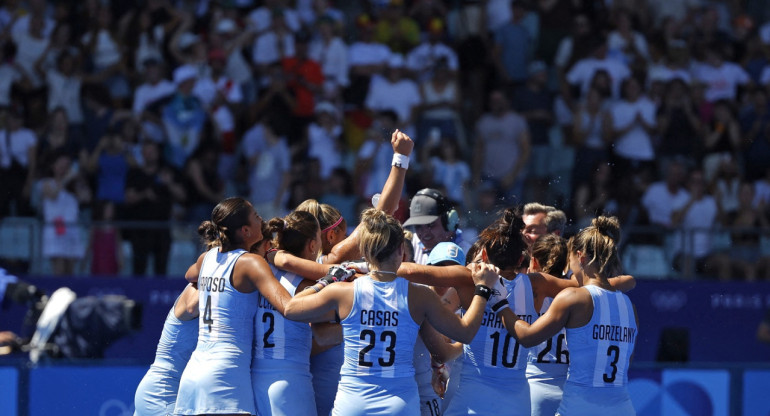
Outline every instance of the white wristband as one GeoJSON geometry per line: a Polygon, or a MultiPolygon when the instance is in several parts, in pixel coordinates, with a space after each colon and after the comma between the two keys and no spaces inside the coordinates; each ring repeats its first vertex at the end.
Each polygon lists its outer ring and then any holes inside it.
{"type": "Polygon", "coordinates": [[[409,156],[397,153],[394,153],[392,161],[392,166],[398,167],[399,168],[408,169],[409,161],[409,156]]]}

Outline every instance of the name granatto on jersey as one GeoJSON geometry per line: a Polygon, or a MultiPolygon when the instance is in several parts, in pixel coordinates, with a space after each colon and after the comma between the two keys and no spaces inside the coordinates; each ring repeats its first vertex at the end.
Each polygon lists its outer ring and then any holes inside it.
{"type": "Polygon", "coordinates": [[[597,324],[593,326],[592,333],[593,339],[630,343],[634,343],[637,330],[636,328],[627,327],[618,325],[599,325],[597,324]]]}
{"type": "MultiPolygon", "coordinates": [[[[497,329],[503,328],[503,324],[502,319],[500,315],[492,311],[486,310],[483,315],[481,325],[483,327],[488,327],[492,328],[497,329]]],[[[533,319],[532,315],[526,314],[528,315],[521,314],[517,316],[522,320],[523,320],[530,324],[531,324],[533,319]]]]}

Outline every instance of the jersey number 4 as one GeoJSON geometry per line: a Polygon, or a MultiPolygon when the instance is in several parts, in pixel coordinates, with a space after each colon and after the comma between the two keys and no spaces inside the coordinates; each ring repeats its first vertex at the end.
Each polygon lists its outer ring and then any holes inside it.
{"type": "MultiPolygon", "coordinates": [[[[377,361],[381,367],[388,367],[393,365],[395,360],[396,333],[392,331],[383,331],[379,338],[379,342],[389,342],[385,350],[388,354],[387,359],[380,357],[377,361]]],[[[365,367],[371,367],[375,364],[371,361],[367,361],[366,354],[375,347],[376,333],[372,330],[366,329],[360,332],[360,340],[365,341],[368,339],[368,344],[361,349],[359,353],[359,365],[365,367]]]]}
{"type": "Polygon", "coordinates": [[[212,316],[211,307],[211,297],[209,294],[207,297],[205,306],[204,311],[203,320],[202,322],[207,325],[208,325],[208,329],[210,333],[211,332],[213,323],[214,323],[212,316]]]}

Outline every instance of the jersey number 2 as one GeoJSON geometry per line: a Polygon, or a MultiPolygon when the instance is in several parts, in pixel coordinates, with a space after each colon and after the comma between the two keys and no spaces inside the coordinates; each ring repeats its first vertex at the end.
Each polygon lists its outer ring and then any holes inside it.
{"type": "MultiPolygon", "coordinates": [[[[393,366],[395,359],[396,334],[392,331],[383,331],[380,336],[380,342],[386,342],[386,339],[389,339],[389,344],[385,349],[389,354],[386,360],[382,357],[378,358],[378,364],[382,367],[393,366]]],[[[366,340],[368,337],[368,345],[361,349],[359,353],[359,366],[372,367],[374,363],[366,360],[366,354],[375,347],[376,334],[373,330],[365,329],[360,333],[360,340],[366,340]]]]}

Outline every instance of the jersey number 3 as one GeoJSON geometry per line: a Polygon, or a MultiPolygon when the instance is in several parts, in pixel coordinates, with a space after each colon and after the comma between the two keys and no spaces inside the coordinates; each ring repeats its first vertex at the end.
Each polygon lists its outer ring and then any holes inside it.
{"type": "Polygon", "coordinates": [[[615,381],[616,375],[618,370],[617,365],[619,358],[619,347],[614,345],[608,346],[607,355],[608,357],[612,357],[609,363],[611,370],[611,374],[603,373],[603,379],[605,383],[611,383],[615,381]]]}
{"type": "MultiPolygon", "coordinates": [[[[396,333],[392,331],[383,331],[380,336],[379,342],[389,342],[384,351],[388,352],[387,360],[382,357],[378,358],[378,364],[382,367],[388,367],[393,365],[395,360],[396,333]]],[[[361,332],[359,340],[366,341],[368,337],[368,344],[361,349],[359,353],[359,365],[365,367],[371,367],[375,364],[371,361],[367,361],[366,354],[375,347],[376,333],[372,330],[366,329],[361,332]]]]}

